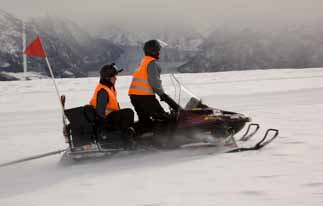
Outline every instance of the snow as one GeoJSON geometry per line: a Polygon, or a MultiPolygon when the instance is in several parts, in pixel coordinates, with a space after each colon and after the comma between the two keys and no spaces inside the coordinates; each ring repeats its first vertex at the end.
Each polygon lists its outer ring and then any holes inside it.
{"type": "Polygon", "coordinates": [[[46,76],[41,74],[37,72],[22,72],[18,73],[10,72],[2,72],[2,74],[8,75],[8,76],[16,78],[19,80],[32,80],[49,78],[46,74],[46,76]]]}
{"type": "Polygon", "coordinates": [[[9,67],[10,65],[10,63],[6,62],[2,63],[4,62],[0,62],[0,67],[5,68],[5,67],[9,67]]]}
{"type": "MultiPolygon", "coordinates": [[[[258,139],[263,134],[266,128],[276,128],[280,130],[280,137],[262,150],[230,154],[216,154],[201,151],[192,155],[186,151],[160,152],[145,155],[141,154],[89,161],[69,163],[60,162],[61,154],[33,161],[0,168],[0,205],[10,206],[30,205],[34,206],[109,205],[163,206],[194,205],[286,205],[323,205],[323,141],[322,118],[323,104],[323,68],[312,69],[298,69],[243,71],[216,73],[186,74],[177,74],[178,78],[194,93],[201,97],[207,104],[220,108],[240,112],[252,117],[254,122],[260,123],[262,127],[258,139]]],[[[61,112],[51,79],[41,79],[29,81],[0,82],[0,146],[0,163],[28,156],[60,149],[66,147],[61,131],[61,112]]],[[[85,78],[81,79],[56,79],[60,92],[67,95],[67,108],[86,104],[90,98],[98,80],[94,78],[85,78]]],[[[127,91],[130,80],[130,76],[119,76],[117,85],[121,107],[130,106],[127,91]]],[[[167,91],[172,88],[168,75],[162,76],[167,91]]]]}

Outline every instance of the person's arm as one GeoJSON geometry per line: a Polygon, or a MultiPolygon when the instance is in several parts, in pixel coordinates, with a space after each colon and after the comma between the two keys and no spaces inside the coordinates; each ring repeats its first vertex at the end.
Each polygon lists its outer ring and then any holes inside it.
{"type": "Polygon", "coordinates": [[[98,92],[97,97],[97,99],[96,112],[98,116],[100,121],[105,121],[105,113],[106,105],[107,105],[109,100],[108,97],[109,99],[107,92],[103,89],[102,89],[98,92]]]}
{"type": "Polygon", "coordinates": [[[163,88],[162,86],[162,82],[160,78],[161,69],[157,63],[155,62],[157,61],[153,61],[148,64],[148,81],[152,88],[154,92],[158,94],[160,96],[164,94],[165,93],[163,88]]]}
{"type": "Polygon", "coordinates": [[[160,77],[161,69],[158,64],[154,61],[152,61],[148,66],[148,81],[149,83],[152,87],[155,93],[157,93],[159,96],[161,101],[165,101],[169,106],[175,110],[178,110],[180,107],[174,100],[165,93],[163,88],[162,85],[160,77]]]}

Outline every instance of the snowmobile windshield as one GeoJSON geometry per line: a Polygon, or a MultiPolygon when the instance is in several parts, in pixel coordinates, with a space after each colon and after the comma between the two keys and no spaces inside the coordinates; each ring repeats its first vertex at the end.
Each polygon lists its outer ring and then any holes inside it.
{"type": "Polygon", "coordinates": [[[184,86],[177,78],[174,74],[171,74],[171,80],[175,90],[174,91],[174,99],[177,103],[177,104],[181,106],[181,108],[189,110],[189,109],[198,108],[201,103],[201,99],[198,97],[185,87],[184,86]]]}

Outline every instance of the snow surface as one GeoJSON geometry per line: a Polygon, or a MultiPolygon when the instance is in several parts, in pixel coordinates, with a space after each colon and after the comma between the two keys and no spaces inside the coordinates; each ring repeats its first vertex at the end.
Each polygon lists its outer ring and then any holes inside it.
{"type": "Polygon", "coordinates": [[[35,80],[42,79],[46,79],[50,78],[46,75],[46,76],[41,74],[37,72],[29,71],[31,72],[1,72],[0,75],[1,73],[10,77],[17,78],[15,79],[22,80],[35,80]]]}
{"type": "MultiPolygon", "coordinates": [[[[254,122],[260,123],[262,127],[258,139],[263,134],[266,128],[277,128],[281,131],[279,138],[262,150],[230,154],[213,154],[208,151],[191,154],[187,151],[159,152],[143,155],[123,156],[99,160],[67,163],[60,161],[61,155],[54,156],[6,167],[0,168],[0,206],[22,205],[43,206],[58,206],[119,205],[150,206],[183,205],[187,206],[206,205],[271,205],[323,205],[323,140],[322,122],[323,118],[323,69],[299,69],[244,71],[192,74],[177,74],[178,78],[192,91],[201,97],[207,104],[220,108],[240,112],[252,117],[254,122]]],[[[61,112],[51,79],[26,81],[0,82],[0,146],[0,163],[9,161],[35,154],[48,152],[66,147],[62,133],[61,112]]],[[[57,82],[60,92],[67,95],[67,108],[87,104],[97,83],[97,78],[84,78],[82,79],[58,79],[57,82]]],[[[130,106],[127,91],[130,80],[129,76],[118,77],[117,85],[120,102],[122,107],[130,106]]],[[[167,90],[172,88],[168,75],[164,75],[163,80],[167,90]]]]}

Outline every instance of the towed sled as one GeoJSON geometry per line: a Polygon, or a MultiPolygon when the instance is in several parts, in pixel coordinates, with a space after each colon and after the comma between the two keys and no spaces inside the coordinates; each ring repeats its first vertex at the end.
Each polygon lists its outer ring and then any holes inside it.
{"type": "MultiPolygon", "coordinates": [[[[213,108],[201,103],[203,102],[183,86],[176,77],[172,73],[171,78],[175,91],[175,101],[171,103],[174,106],[170,108],[170,119],[164,122],[157,119],[153,120],[153,127],[147,132],[134,137],[130,134],[121,131],[99,127],[96,123],[96,117],[94,108],[89,105],[67,109],[64,108],[63,122],[64,126],[63,132],[65,137],[65,141],[68,145],[64,155],[73,159],[79,159],[91,157],[105,156],[109,156],[126,151],[132,152],[158,150],[191,149],[210,147],[223,152],[238,152],[250,150],[258,150],[273,141],[278,135],[279,131],[275,129],[268,129],[262,139],[253,146],[249,147],[239,147],[240,142],[247,141],[256,134],[260,127],[259,124],[251,123],[251,118],[239,113],[213,108]],[[246,126],[246,130],[240,138],[234,136],[246,126]]],[[[62,105],[65,105],[65,96],[61,96],[62,105]]]]}

